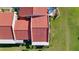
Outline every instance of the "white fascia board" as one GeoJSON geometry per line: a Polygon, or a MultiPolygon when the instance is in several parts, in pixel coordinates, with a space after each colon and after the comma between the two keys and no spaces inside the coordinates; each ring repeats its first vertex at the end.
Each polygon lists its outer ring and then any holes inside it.
{"type": "Polygon", "coordinates": [[[31,39],[33,43],[33,37],[32,26],[32,15],[31,17],[31,27],[30,25],[31,29],[31,39]]]}
{"type": "Polygon", "coordinates": [[[47,42],[32,42],[32,45],[37,45],[42,46],[40,45],[48,46],[50,44],[47,42]]]}
{"type": "Polygon", "coordinates": [[[0,39],[0,44],[15,44],[20,43],[24,43],[23,40],[19,40],[7,39],[0,39]]]}
{"type": "Polygon", "coordinates": [[[23,40],[14,40],[16,44],[17,43],[24,43],[23,40]]]}
{"type": "Polygon", "coordinates": [[[14,31],[15,22],[17,19],[17,15],[15,11],[14,13],[12,25],[13,32],[14,40],[16,40],[15,32],[14,31]]]}
{"type": "Polygon", "coordinates": [[[0,44],[15,44],[15,41],[12,39],[7,39],[3,40],[5,39],[0,39],[0,44]]]}

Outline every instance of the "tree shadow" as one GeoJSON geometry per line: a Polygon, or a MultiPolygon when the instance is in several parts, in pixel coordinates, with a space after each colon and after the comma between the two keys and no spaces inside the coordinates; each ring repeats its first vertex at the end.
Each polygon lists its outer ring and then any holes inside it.
{"type": "Polygon", "coordinates": [[[24,46],[28,49],[29,49],[31,44],[31,40],[24,40],[24,44],[25,42],[24,46]]]}
{"type": "Polygon", "coordinates": [[[78,39],[79,41],[79,36],[78,39]]]}
{"type": "Polygon", "coordinates": [[[36,46],[35,45],[36,49],[41,49],[45,46],[36,46]]]}

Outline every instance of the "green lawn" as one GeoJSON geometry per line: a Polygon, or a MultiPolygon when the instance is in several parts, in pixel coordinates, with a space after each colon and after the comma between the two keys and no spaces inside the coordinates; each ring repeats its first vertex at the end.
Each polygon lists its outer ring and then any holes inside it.
{"type": "Polygon", "coordinates": [[[23,45],[17,46],[15,45],[10,47],[10,45],[8,48],[6,44],[6,47],[0,47],[0,50],[10,50],[14,51],[12,50],[16,51],[14,50],[19,51],[25,50],[28,51],[26,50],[32,51],[30,50],[34,51],[38,50],[49,51],[74,51],[74,50],[78,51],[79,49],[79,39],[78,41],[79,37],[78,39],[79,35],[79,8],[73,8],[75,7],[71,8],[59,8],[60,12],[60,17],[58,19],[54,20],[52,18],[50,19],[51,29],[51,35],[49,48],[45,47],[41,48],[34,48],[36,47],[32,48],[28,48],[25,46],[21,46],[23,45]]]}
{"type": "Polygon", "coordinates": [[[51,21],[51,34],[52,32],[51,39],[51,44],[50,42],[51,48],[50,46],[49,50],[71,50],[69,51],[75,50],[79,50],[79,39],[78,41],[79,33],[79,8],[60,8],[59,7],[60,11],[61,14],[59,19],[51,21]],[[54,33],[54,38],[53,36],[54,33]]]}

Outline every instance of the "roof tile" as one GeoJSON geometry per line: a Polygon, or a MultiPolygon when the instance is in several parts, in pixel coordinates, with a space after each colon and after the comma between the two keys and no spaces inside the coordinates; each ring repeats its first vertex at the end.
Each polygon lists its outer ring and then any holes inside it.
{"type": "Polygon", "coordinates": [[[48,27],[48,16],[39,16],[37,17],[32,17],[32,27],[37,28],[43,28],[48,27]]]}

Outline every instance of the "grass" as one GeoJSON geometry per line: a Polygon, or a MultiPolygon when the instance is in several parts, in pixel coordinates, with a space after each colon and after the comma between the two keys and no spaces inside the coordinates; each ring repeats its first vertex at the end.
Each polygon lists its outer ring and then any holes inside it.
{"type": "Polygon", "coordinates": [[[21,45],[17,46],[19,45],[15,46],[17,45],[12,45],[10,46],[6,45],[6,47],[2,47],[0,44],[0,50],[3,51],[1,50],[6,51],[10,51],[8,50],[13,51],[79,51],[79,8],[75,7],[76,8],[72,8],[68,7],[70,8],[59,8],[61,16],[60,14],[60,17],[58,19],[54,20],[51,18],[50,21],[51,31],[50,44],[48,49],[48,47],[36,48],[34,45],[33,49],[31,45],[30,48],[26,48],[28,47],[25,45],[21,45]]]}
{"type": "Polygon", "coordinates": [[[49,47],[49,51],[51,48],[51,50],[55,49],[53,50],[61,50],[65,51],[63,50],[67,51],[71,51],[75,50],[78,51],[79,49],[79,8],[60,8],[59,7],[60,11],[61,14],[59,19],[51,21],[51,33],[52,33],[51,37],[51,41],[50,45],[52,45],[50,49],[49,47]],[[53,36],[54,33],[54,38],[53,36]]]}

